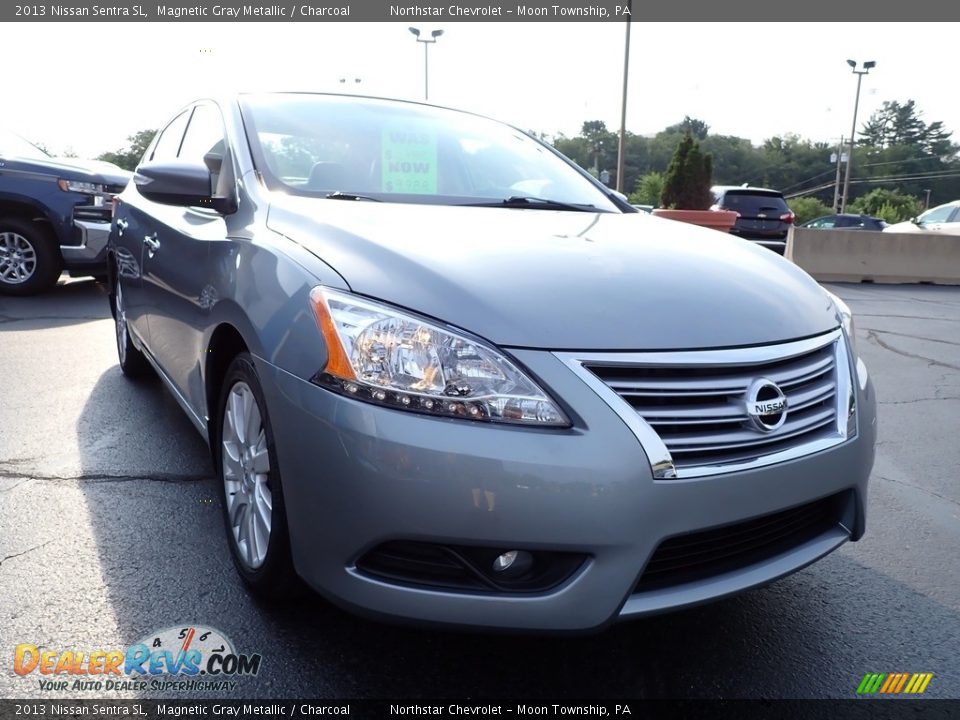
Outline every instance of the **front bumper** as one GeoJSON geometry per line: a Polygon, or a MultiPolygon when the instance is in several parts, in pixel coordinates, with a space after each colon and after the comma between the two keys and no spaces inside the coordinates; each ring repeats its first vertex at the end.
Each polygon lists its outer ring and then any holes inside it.
{"type": "Polygon", "coordinates": [[[460,626],[559,631],[589,631],[621,619],[694,605],[771,581],[801,568],[864,531],[867,485],[874,454],[875,399],[865,368],[857,385],[859,432],[855,438],[829,450],[784,463],[743,472],[688,479],[654,480],[642,447],[617,414],[555,356],[547,352],[515,351],[514,355],[563,402],[575,426],[567,430],[540,430],[421,416],[340,397],[258,359],[278,453],[296,569],[308,583],[335,602],[370,615],[460,626]],[[586,563],[558,588],[539,594],[457,592],[396,584],[360,573],[355,564],[369,549],[392,539],[587,554],[586,563]],[[649,558],[665,538],[766,515],[843,492],[849,500],[836,527],[762,562],[694,582],[634,593],[634,588],[649,558]]]}
{"type": "Polygon", "coordinates": [[[97,271],[102,272],[106,262],[107,246],[111,225],[109,221],[104,222],[92,219],[74,219],[74,226],[79,233],[80,241],[78,245],[61,245],[60,249],[67,270],[74,272],[87,270],[91,272],[97,271]]]}

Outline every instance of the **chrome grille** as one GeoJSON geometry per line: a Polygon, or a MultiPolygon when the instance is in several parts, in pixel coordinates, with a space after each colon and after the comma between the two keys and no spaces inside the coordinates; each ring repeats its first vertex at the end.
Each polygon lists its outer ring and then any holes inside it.
{"type": "Polygon", "coordinates": [[[737,465],[774,463],[805,452],[813,452],[843,440],[847,431],[847,416],[838,422],[840,398],[849,398],[851,390],[848,362],[841,334],[837,331],[818,339],[762,348],[695,352],[607,354],[563,358],[604,397],[612,390],[616,398],[606,397],[612,405],[625,403],[643,422],[632,426],[649,454],[655,473],[661,465],[661,478],[692,476],[733,470],[737,465]],[[756,428],[747,412],[747,394],[752,382],[762,378],[774,382],[787,398],[786,420],[778,429],[767,431],[756,428]],[[666,463],[676,472],[662,470],[666,463]]]}

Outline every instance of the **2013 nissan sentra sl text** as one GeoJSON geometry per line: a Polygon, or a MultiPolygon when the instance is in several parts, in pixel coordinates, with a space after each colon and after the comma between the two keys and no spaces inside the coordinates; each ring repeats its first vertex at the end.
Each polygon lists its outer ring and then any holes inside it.
{"type": "Polygon", "coordinates": [[[131,377],[155,370],[209,444],[222,492],[225,525],[236,567],[252,592],[280,595],[299,577],[334,602],[369,615],[477,627],[567,631],[599,629],[614,621],[690,606],[773,581],[862,536],[875,437],[875,392],[855,345],[849,309],[790,262],[747,241],[640,213],[547,145],[514,128],[475,115],[413,103],[330,95],[260,94],[197,102],[180,111],[158,134],[116,207],[109,246],[110,290],[121,369],[131,377]]]}

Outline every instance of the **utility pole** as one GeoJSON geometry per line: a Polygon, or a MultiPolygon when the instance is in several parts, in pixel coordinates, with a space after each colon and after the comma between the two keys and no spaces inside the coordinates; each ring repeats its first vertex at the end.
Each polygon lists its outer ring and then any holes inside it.
{"type": "Polygon", "coordinates": [[[841,169],[843,146],[843,137],[841,137],[837,147],[836,160],[836,174],[834,191],[833,208],[834,213],[839,213],[839,200],[841,173],[841,169]]]}

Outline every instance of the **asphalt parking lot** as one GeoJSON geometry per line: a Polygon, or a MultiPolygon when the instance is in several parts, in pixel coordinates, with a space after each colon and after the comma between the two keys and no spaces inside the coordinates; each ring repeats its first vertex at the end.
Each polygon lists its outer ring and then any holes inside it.
{"type": "Polygon", "coordinates": [[[780,697],[852,697],[865,672],[933,672],[928,697],[960,697],[960,441],[960,288],[926,286],[830,285],[856,311],[859,349],[876,382],[880,402],[878,455],[872,479],[866,538],[771,586],[705,607],[616,626],[601,635],[571,638],[470,635],[389,626],[355,618],[308,594],[280,608],[260,606],[247,596],[232,567],[221,524],[218,493],[203,442],[159,382],[130,383],[120,374],[104,289],[91,281],[70,281],[45,296],[26,299],[0,298],[0,698],[44,697],[36,678],[15,676],[10,662],[15,644],[28,643],[59,650],[122,648],[157,629],[197,622],[224,630],[243,651],[263,654],[261,674],[243,680],[237,697],[497,698],[780,697]]]}

